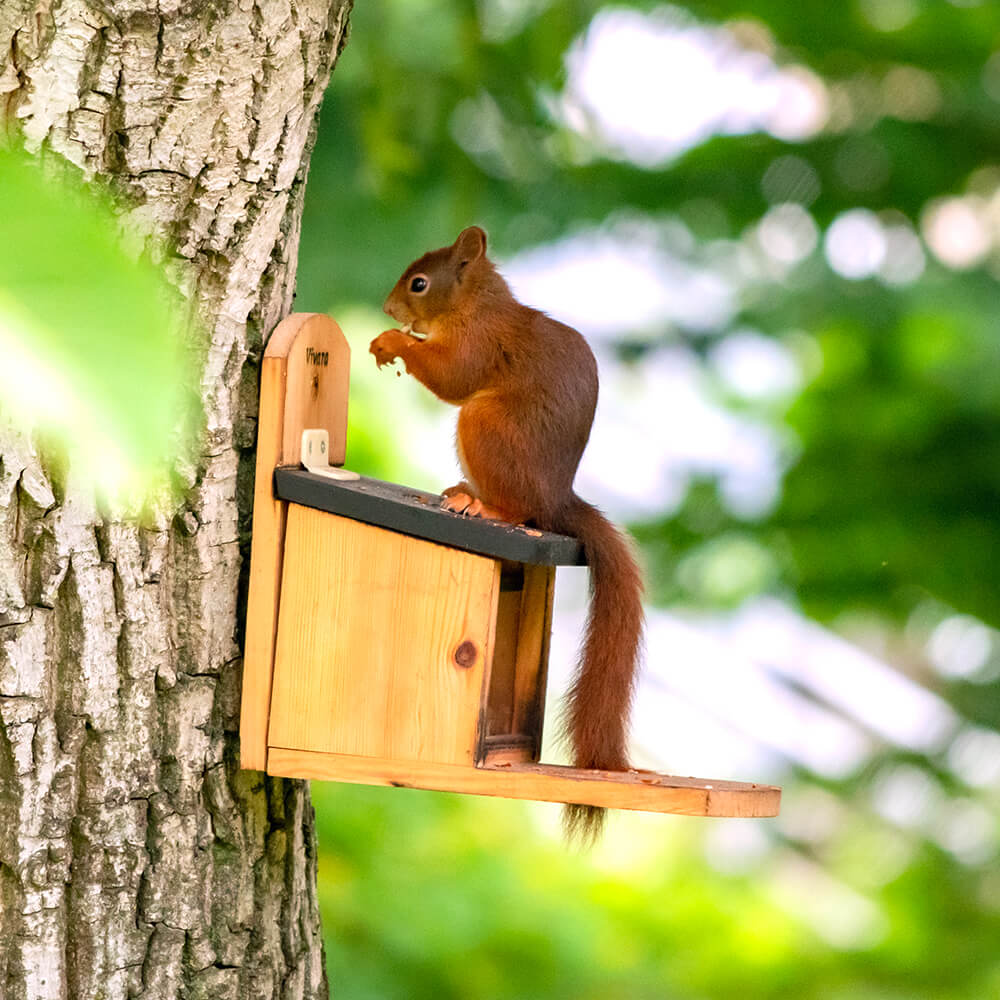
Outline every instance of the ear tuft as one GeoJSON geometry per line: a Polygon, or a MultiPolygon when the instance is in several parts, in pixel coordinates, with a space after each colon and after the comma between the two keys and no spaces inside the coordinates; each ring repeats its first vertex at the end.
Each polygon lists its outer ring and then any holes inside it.
{"type": "Polygon", "coordinates": [[[454,244],[454,251],[459,261],[460,267],[477,260],[485,254],[487,238],[485,231],[477,226],[472,226],[462,230],[454,244]]]}

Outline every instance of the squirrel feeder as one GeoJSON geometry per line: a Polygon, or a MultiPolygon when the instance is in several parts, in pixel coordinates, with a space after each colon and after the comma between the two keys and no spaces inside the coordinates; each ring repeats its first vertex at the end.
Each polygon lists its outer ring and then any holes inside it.
{"type": "Polygon", "coordinates": [[[344,463],[350,351],[338,324],[321,314],[293,314],[276,327],[263,357],[241,722],[241,767],[283,776],[409,787],[691,815],[764,817],[777,815],[781,790],[773,786],[671,776],[643,770],[599,771],[540,763],[548,650],[556,565],[585,565],[582,547],[575,538],[461,516],[439,508],[439,497],[366,478],[332,478],[329,468],[344,463]],[[315,472],[302,468],[303,431],[327,431],[329,446],[315,472]]]}

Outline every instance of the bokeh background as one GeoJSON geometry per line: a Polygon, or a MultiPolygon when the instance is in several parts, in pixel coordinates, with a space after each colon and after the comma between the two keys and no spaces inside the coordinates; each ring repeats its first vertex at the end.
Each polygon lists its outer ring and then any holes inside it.
{"type": "MultiPolygon", "coordinates": [[[[388,324],[379,306],[406,263],[475,222],[489,230],[492,254],[523,300],[579,327],[601,363],[602,400],[577,489],[634,532],[649,574],[649,642],[632,735],[635,761],[674,773],[778,782],[786,788],[780,819],[715,821],[619,813],[598,850],[580,855],[561,843],[557,807],[394,790],[316,784],[323,906],[332,989],[341,1000],[595,999],[983,1000],[1000,996],[1000,614],[1000,6],[985,0],[769,0],[617,5],[541,0],[365,0],[354,9],[352,34],[327,96],[307,190],[297,308],[332,312],[354,346],[349,466],[435,491],[456,481],[451,412],[410,379],[374,370],[366,344],[388,324]]],[[[585,613],[586,573],[566,569],[559,574],[549,718],[555,717],[585,613]]]]}

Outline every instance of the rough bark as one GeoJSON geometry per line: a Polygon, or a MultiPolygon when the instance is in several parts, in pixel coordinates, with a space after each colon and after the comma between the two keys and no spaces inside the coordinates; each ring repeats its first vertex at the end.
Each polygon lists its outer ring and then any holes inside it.
{"type": "Polygon", "coordinates": [[[349,0],[91,0],[0,0],[0,125],[110,181],[127,204],[128,229],[141,233],[197,312],[210,339],[201,382],[207,426],[197,467],[182,471],[188,485],[182,508],[147,517],[144,524],[112,519],[74,477],[72,457],[43,454],[32,440],[0,422],[0,998],[310,998],[327,996],[318,913],[313,816],[306,785],[239,771],[237,723],[241,668],[237,621],[251,498],[257,362],[264,336],[291,307],[304,182],[319,107],[331,68],[344,42],[349,0]]]}

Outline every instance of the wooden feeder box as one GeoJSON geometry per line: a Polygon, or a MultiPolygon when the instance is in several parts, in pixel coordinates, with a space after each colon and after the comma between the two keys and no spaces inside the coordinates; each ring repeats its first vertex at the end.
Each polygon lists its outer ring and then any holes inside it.
{"type": "Polygon", "coordinates": [[[329,433],[329,464],[344,462],[350,353],[338,324],[322,314],[294,314],[280,324],[268,343],[263,360],[241,725],[241,766],[275,775],[389,785],[697,815],[762,817],[777,815],[781,789],[765,785],[675,777],[647,771],[601,772],[539,763],[555,566],[586,564],[577,539],[465,517],[440,509],[440,497],[366,478],[345,482],[300,468],[302,431],[321,428],[329,433]]]}

